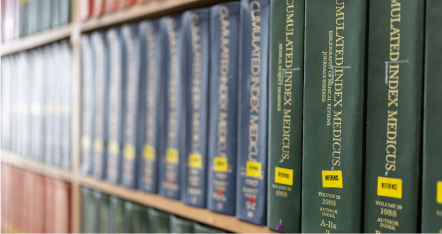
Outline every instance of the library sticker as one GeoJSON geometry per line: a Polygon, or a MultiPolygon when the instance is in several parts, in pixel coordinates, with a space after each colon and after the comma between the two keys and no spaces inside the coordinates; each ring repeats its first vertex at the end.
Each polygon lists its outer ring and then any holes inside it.
{"type": "Polygon", "coordinates": [[[287,169],[283,168],[275,167],[275,183],[277,183],[292,186],[293,184],[293,170],[291,169],[287,169]]]}
{"type": "Polygon", "coordinates": [[[378,178],[377,195],[380,196],[386,197],[390,197],[400,199],[402,198],[402,179],[393,178],[379,177],[378,178]]]}
{"type": "Polygon", "coordinates": [[[343,188],[343,183],[342,172],[341,170],[337,170],[329,171],[323,170],[322,172],[322,176],[323,188],[343,188]]]}

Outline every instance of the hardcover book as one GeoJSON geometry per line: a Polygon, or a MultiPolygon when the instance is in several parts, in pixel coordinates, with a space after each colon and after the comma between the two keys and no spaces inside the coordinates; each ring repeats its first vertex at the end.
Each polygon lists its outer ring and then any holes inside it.
{"type": "Polygon", "coordinates": [[[51,6],[51,0],[37,0],[41,3],[39,3],[40,9],[39,11],[40,15],[38,16],[40,21],[39,26],[40,24],[40,31],[42,31],[49,30],[51,26],[51,14],[50,12],[52,11],[51,6]]]}
{"type": "Polygon", "coordinates": [[[60,17],[59,12],[60,2],[62,1],[58,0],[51,0],[51,13],[50,11],[51,17],[51,28],[54,28],[59,26],[60,22],[60,17]]]}
{"type": "Polygon", "coordinates": [[[60,1],[59,4],[59,25],[65,25],[69,23],[70,22],[71,14],[71,0],[58,0],[60,1]]]}
{"type": "MultiPolygon", "coordinates": [[[[39,48],[34,51],[33,83],[31,93],[32,91],[31,98],[31,132],[32,136],[31,147],[31,158],[32,158],[38,161],[42,161],[44,157],[44,122],[43,115],[44,93],[44,81],[45,77],[44,70],[43,50],[39,48]]],[[[7,120],[8,115],[3,115],[5,113],[2,109],[2,119],[7,120]]],[[[8,83],[2,83],[2,85],[7,87],[8,83]]],[[[8,135],[1,134],[3,138],[8,135]]],[[[3,124],[2,128],[8,126],[3,124]]],[[[8,95],[8,92],[4,93],[8,95]]]]}
{"type": "Polygon", "coordinates": [[[120,198],[114,196],[110,196],[109,218],[109,227],[108,232],[111,233],[122,233],[123,231],[123,226],[125,226],[123,222],[124,220],[124,201],[120,198]]]}
{"type": "Polygon", "coordinates": [[[333,2],[324,0],[318,1],[306,0],[304,87],[304,117],[303,147],[302,202],[302,214],[301,232],[361,232],[362,225],[361,218],[363,176],[362,178],[365,121],[366,47],[367,1],[363,0],[359,1],[338,0],[333,2]]]}
{"type": "Polygon", "coordinates": [[[173,233],[193,233],[193,222],[188,220],[186,220],[179,218],[174,215],[170,215],[170,232],[173,233]]]}
{"type": "Polygon", "coordinates": [[[367,121],[365,179],[364,232],[417,232],[419,227],[419,200],[422,128],[422,92],[423,74],[425,1],[396,0],[392,1],[372,0],[369,8],[368,55],[367,121]]]}
{"type": "Polygon", "coordinates": [[[45,67],[44,65],[45,73],[45,94],[44,98],[45,106],[44,104],[45,132],[45,145],[44,162],[47,164],[52,164],[54,157],[54,141],[54,121],[55,117],[54,112],[54,89],[55,91],[54,84],[54,66],[50,66],[53,64],[53,53],[52,46],[50,45],[44,48],[45,58],[45,67]]]}
{"type": "Polygon", "coordinates": [[[170,215],[166,213],[156,210],[152,208],[148,208],[148,215],[149,227],[150,233],[169,233],[170,231],[170,225],[169,223],[170,219],[170,215]]]}
{"type": "Polygon", "coordinates": [[[212,228],[205,225],[197,224],[199,223],[194,223],[193,226],[194,233],[225,233],[225,232],[218,229],[212,228]]]}
{"type": "Polygon", "coordinates": [[[70,145],[71,139],[71,112],[70,103],[71,87],[70,83],[71,77],[71,53],[69,45],[67,41],[63,41],[60,43],[61,53],[61,57],[62,65],[60,66],[61,70],[60,74],[63,74],[62,79],[60,79],[60,104],[61,126],[61,136],[60,140],[61,156],[61,167],[67,170],[71,168],[71,149],[70,145]]]}
{"type": "Polygon", "coordinates": [[[136,204],[135,204],[130,201],[126,201],[128,200],[124,201],[124,205],[123,228],[123,232],[126,233],[134,233],[133,229],[134,217],[134,206],[136,206],[136,204]]]}
{"type": "Polygon", "coordinates": [[[93,233],[101,233],[100,227],[101,225],[101,208],[100,210],[101,202],[100,200],[101,192],[97,190],[92,190],[92,218],[92,225],[93,233]]]}
{"type": "Polygon", "coordinates": [[[186,121],[185,126],[187,134],[185,138],[185,150],[184,159],[181,163],[184,181],[181,193],[181,200],[186,204],[202,208],[206,207],[207,161],[207,141],[208,133],[207,129],[208,113],[208,104],[209,66],[209,28],[210,12],[208,7],[203,9],[186,11],[182,16],[183,44],[182,48],[183,52],[182,68],[181,73],[185,84],[186,116],[186,121]]]}
{"type": "Polygon", "coordinates": [[[62,87],[61,87],[62,73],[61,67],[62,65],[61,48],[57,42],[51,45],[53,51],[52,54],[51,72],[52,78],[52,85],[50,90],[52,98],[52,112],[53,116],[51,124],[53,125],[53,154],[52,165],[57,166],[61,165],[61,114],[60,108],[61,104],[60,100],[61,92],[62,87]]]}
{"type": "Polygon", "coordinates": [[[109,229],[109,224],[110,220],[109,217],[110,211],[109,206],[110,208],[110,196],[101,192],[99,192],[99,197],[98,195],[99,203],[96,205],[98,205],[99,213],[99,233],[107,233],[109,232],[108,227],[109,229]]]}
{"type": "Polygon", "coordinates": [[[11,136],[12,126],[11,128],[12,120],[12,98],[13,92],[11,92],[12,88],[13,81],[12,76],[13,78],[13,61],[11,56],[7,56],[2,58],[1,69],[1,98],[2,102],[1,111],[1,137],[2,135],[1,141],[1,145],[2,149],[7,150],[11,150],[11,136]]]}
{"type": "Polygon", "coordinates": [[[261,225],[266,225],[267,213],[267,178],[268,108],[268,68],[270,5],[270,0],[241,0],[241,12],[239,52],[239,90],[238,127],[237,172],[236,217],[242,220],[261,225]]]}
{"type": "Polygon", "coordinates": [[[240,3],[238,2],[220,4],[211,8],[210,35],[210,103],[208,147],[208,173],[207,206],[209,210],[228,215],[235,215],[237,146],[238,80],[238,51],[240,3]]]}
{"type": "Polygon", "coordinates": [[[148,213],[147,208],[141,205],[137,204],[133,204],[133,210],[131,224],[133,233],[147,233],[149,232],[148,225],[148,213]]]}
{"type": "Polygon", "coordinates": [[[93,199],[92,190],[86,187],[82,187],[81,189],[82,195],[81,199],[82,203],[82,232],[85,233],[94,233],[92,220],[93,218],[93,199]]]}

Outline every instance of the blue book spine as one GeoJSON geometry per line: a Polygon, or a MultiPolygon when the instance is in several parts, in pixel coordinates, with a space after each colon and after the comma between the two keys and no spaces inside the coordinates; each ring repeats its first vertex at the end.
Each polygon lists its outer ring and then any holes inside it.
{"type": "Polygon", "coordinates": [[[182,73],[184,77],[186,90],[186,131],[185,144],[186,152],[183,156],[184,160],[180,163],[184,166],[183,174],[184,181],[181,200],[186,204],[202,208],[206,207],[207,161],[207,139],[208,133],[207,129],[208,115],[209,56],[209,32],[210,8],[186,11],[182,16],[183,50],[183,54],[182,73]]]}
{"type": "Polygon", "coordinates": [[[107,128],[106,119],[108,95],[108,86],[107,63],[107,47],[105,43],[104,32],[94,32],[91,36],[94,51],[95,69],[94,75],[95,79],[94,102],[94,126],[93,155],[93,175],[99,179],[104,179],[106,176],[106,165],[107,161],[105,157],[107,156],[107,128]]]}
{"type": "Polygon", "coordinates": [[[107,167],[107,180],[116,184],[121,183],[122,173],[122,160],[123,138],[123,128],[124,116],[123,111],[124,109],[125,85],[123,77],[122,48],[122,42],[120,28],[113,28],[106,32],[106,37],[109,50],[109,92],[108,115],[108,141],[107,158],[108,162],[107,167]]]}
{"type": "Polygon", "coordinates": [[[1,76],[2,88],[1,92],[2,102],[2,116],[1,120],[2,125],[1,132],[2,133],[1,144],[2,149],[7,150],[11,150],[11,145],[12,115],[12,93],[13,87],[12,83],[13,65],[13,60],[12,56],[8,56],[3,58],[1,65],[1,76]]]}
{"type": "Polygon", "coordinates": [[[70,48],[66,40],[61,43],[62,52],[61,50],[63,64],[62,68],[65,73],[63,73],[61,89],[61,105],[62,127],[61,147],[62,161],[62,168],[67,170],[71,168],[71,155],[70,151],[71,149],[70,145],[71,139],[71,133],[70,122],[71,118],[70,97],[71,92],[70,91],[71,87],[70,83],[71,75],[71,66],[70,54],[71,56],[70,48]]]}
{"type": "Polygon", "coordinates": [[[140,111],[140,120],[139,137],[142,147],[142,154],[139,173],[139,189],[151,193],[158,193],[159,158],[164,154],[163,140],[164,138],[164,107],[165,81],[162,77],[161,73],[163,66],[162,57],[163,39],[160,27],[159,20],[150,20],[139,23],[139,33],[141,50],[140,57],[140,97],[139,101],[140,111]]]}
{"type": "Polygon", "coordinates": [[[124,144],[123,153],[123,186],[134,189],[137,187],[137,167],[140,156],[139,149],[137,142],[137,124],[139,77],[139,51],[138,28],[136,24],[133,25],[124,25],[121,30],[121,34],[123,39],[123,59],[124,63],[123,70],[126,86],[124,110],[124,136],[123,140],[124,144]]]}
{"type": "Polygon", "coordinates": [[[81,135],[81,170],[82,174],[92,174],[93,170],[93,154],[92,141],[94,138],[94,92],[95,88],[94,67],[94,55],[89,35],[83,35],[81,39],[81,45],[82,67],[81,71],[82,75],[82,113],[81,120],[82,124],[81,135]]]}
{"type": "Polygon", "coordinates": [[[160,193],[162,196],[174,199],[180,199],[180,186],[181,182],[179,165],[183,159],[185,153],[183,140],[185,131],[184,123],[185,119],[184,97],[183,82],[180,67],[181,59],[180,55],[181,31],[181,15],[171,16],[160,18],[160,27],[163,28],[164,44],[163,50],[164,60],[164,67],[162,75],[166,81],[166,89],[164,102],[165,108],[164,123],[164,145],[165,149],[164,153],[161,157],[160,193]]]}
{"type": "Polygon", "coordinates": [[[54,68],[53,63],[54,65],[52,50],[51,46],[47,46],[44,50],[45,50],[45,56],[46,60],[45,67],[45,77],[46,75],[45,84],[45,108],[44,106],[45,112],[45,153],[44,162],[47,164],[51,164],[53,160],[54,148],[53,132],[54,126],[54,107],[53,94],[54,90],[53,83],[53,72],[54,68]]]}
{"type": "Polygon", "coordinates": [[[61,102],[60,98],[61,94],[61,80],[63,79],[61,74],[68,71],[62,71],[61,67],[62,65],[62,59],[60,51],[60,46],[56,43],[52,44],[53,55],[53,61],[55,66],[52,67],[53,71],[53,86],[52,84],[53,108],[53,157],[52,164],[56,166],[61,166],[61,136],[62,138],[61,129],[61,102]]]}
{"type": "Polygon", "coordinates": [[[210,110],[209,121],[208,182],[207,205],[209,210],[220,213],[235,216],[236,190],[237,138],[238,96],[238,54],[239,24],[240,6],[239,2],[233,2],[224,4],[217,5],[211,8],[210,42],[211,46],[210,57],[210,110]]]}
{"type": "Polygon", "coordinates": [[[267,169],[268,101],[268,62],[269,40],[270,0],[241,0],[241,7],[240,40],[239,94],[238,147],[238,168],[236,215],[238,219],[261,225],[266,225],[267,195],[267,169]]]}

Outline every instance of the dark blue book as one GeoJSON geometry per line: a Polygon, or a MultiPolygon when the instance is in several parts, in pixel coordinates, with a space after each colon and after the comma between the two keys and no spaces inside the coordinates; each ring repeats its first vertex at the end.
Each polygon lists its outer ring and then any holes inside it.
{"type": "Polygon", "coordinates": [[[123,124],[124,118],[123,109],[124,111],[125,83],[123,77],[123,66],[122,43],[120,28],[113,28],[106,32],[106,38],[108,46],[109,58],[109,87],[108,118],[108,138],[107,161],[107,180],[113,183],[121,183],[122,173],[122,160],[123,138],[123,124]]]}
{"type": "Polygon", "coordinates": [[[61,52],[61,57],[62,64],[61,69],[65,72],[61,72],[62,76],[60,89],[61,109],[61,143],[61,167],[67,170],[71,168],[71,149],[70,145],[71,139],[71,130],[70,126],[71,116],[70,99],[71,91],[70,93],[71,87],[70,83],[71,77],[71,54],[69,45],[67,41],[60,42],[61,52]]]}
{"type": "Polygon", "coordinates": [[[123,25],[121,31],[121,36],[123,40],[123,74],[125,81],[125,85],[124,112],[124,134],[123,141],[124,145],[123,152],[123,177],[122,182],[125,187],[135,189],[137,186],[137,166],[140,159],[140,148],[138,143],[137,145],[137,128],[138,112],[139,68],[139,54],[138,25],[139,24],[123,25]]]}
{"type": "Polygon", "coordinates": [[[207,165],[208,111],[208,102],[209,98],[208,94],[209,78],[209,43],[210,9],[206,8],[187,11],[182,15],[183,45],[183,54],[182,73],[184,76],[186,91],[186,132],[187,134],[185,138],[186,150],[184,157],[184,161],[180,164],[184,166],[184,183],[182,187],[182,195],[181,200],[186,204],[202,208],[206,207],[206,203],[207,165]]]}
{"type": "Polygon", "coordinates": [[[211,8],[210,43],[210,105],[209,126],[208,177],[207,206],[209,210],[229,215],[235,215],[237,146],[238,87],[238,52],[240,2],[233,2],[217,5],[211,8]]]}
{"type": "Polygon", "coordinates": [[[268,109],[268,66],[269,44],[270,0],[241,0],[240,44],[239,85],[238,154],[237,181],[237,190],[236,217],[242,220],[261,225],[266,225],[267,195],[267,163],[268,109]]]}
{"type": "Polygon", "coordinates": [[[164,63],[162,76],[166,81],[166,89],[164,103],[165,109],[164,122],[164,145],[165,149],[164,153],[161,157],[160,193],[162,196],[174,199],[180,199],[180,184],[182,184],[180,176],[180,164],[185,153],[184,146],[185,129],[184,125],[185,121],[185,113],[184,86],[180,69],[181,57],[181,15],[162,17],[160,20],[160,26],[164,44],[163,49],[164,63]]]}
{"type": "Polygon", "coordinates": [[[94,53],[94,64],[95,68],[94,73],[95,82],[94,91],[94,127],[93,156],[93,175],[97,178],[102,179],[106,178],[106,168],[107,159],[106,161],[107,151],[107,131],[108,133],[107,124],[107,120],[108,84],[108,60],[107,47],[105,39],[105,33],[102,31],[92,32],[91,37],[94,53]]]}
{"type": "Polygon", "coordinates": [[[140,125],[138,129],[139,133],[139,140],[142,147],[140,166],[138,177],[139,179],[138,188],[146,192],[153,193],[158,193],[159,159],[164,153],[163,141],[164,137],[164,107],[165,81],[162,77],[163,57],[163,37],[164,33],[161,32],[159,20],[142,21],[139,25],[140,55],[140,75],[139,112],[140,125]]]}
{"type": "Polygon", "coordinates": [[[91,44],[89,35],[83,35],[81,39],[81,48],[82,66],[81,70],[82,78],[82,113],[81,120],[82,124],[81,135],[81,172],[84,174],[92,174],[93,168],[93,154],[92,141],[94,138],[94,92],[95,88],[94,65],[94,55],[91,44]]]}

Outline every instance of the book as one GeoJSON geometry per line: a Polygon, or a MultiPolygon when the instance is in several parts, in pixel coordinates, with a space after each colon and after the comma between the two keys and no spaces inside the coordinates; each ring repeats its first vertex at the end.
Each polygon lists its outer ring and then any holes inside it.
{"type": "Polygon", "coordinates": [[[122,158],[123,140],[124,108],[125,86],[125,80],[123,76],[123,61],[121,32],[120,28],[111,28],[106,33],[106,38],[109,50],[109,89],[108,112],[107,116],[109,121],[107,122],[108,136],[107,165],[107,180],[115,184],[121,183],[122,173],[122,158]]]}
{"type": "Polygon", "coordinates": [[[52,95],[52,120],[51,124],[53,125],[52,133],[53,147],[52,159],[51,164],[55,166],[61,166],[61,135],[62,137],[61,130],[61,99],[60,99],[62,87],[61,86],[62,75],[60,75],[62,72],[61,68],[62,64],[62,58],[60,52],[61,48],[58,43],[53,43],[55,44],[51,44],[52,50],[52,62],[51,66],[52,76],[51,97],[52,95]]]}
{"type": "Polygon", "coordinates": [[[71,107],[70,109],[71,103],[71,84],[71,54],[70,47],[67,41],[60,42],[61,54],[61,58],[62,64],[60,67],[64,73],[59,72],[64,75],[60,81],[60,98],[61,132],[60,144],[61,158],[61,167],[67,170],[71,169],[71,144],[70,146],[71,138],[71,107]]]}
{"type": "Polygon", "coordinates": [[[442,62],[442,43],[440,40],[442,33],[439,27],[442,22],[442,16],[440,13],[442,9],[442,2],[435,0],[426,0],[425,50],[424,104],[423,127],[423,158],[422,171],[423,175],[422,182],[422,204],[421,233],[431,233],[442,232],[442,174],[437,165],[442,165],[442,158],[437,156],[442,150],[440,143],[436,140],[442,138],[441,129],[440,117],[442,113],[440,106],[442,102],[442,97],[439,91],[442,87],[441,76],[442,70],[439,64],[442,62]]]}
{"type": "Polygon", "coordinates": [[[109,218],[109,223],[108,232],[111,233],[121,233],[123,232],[124,220],[124,201],[120,198],[114,196],[110,196],[109,218]]]}
{"type": "Polygon", "coordinates": [[[309,206],[302,205],[301,232],[361,232],[362,225],[361,218],[363,175],[364,136],[365,130],[366,54],[367,1],[338,1],[334,2],[306,0],[305,21],[304,100],[304,111],[303,122],[304,126],[303,139],[302,203],[309,206]]]}
{"type": "Polygon", "coordinates": [[[138,129],[139,133],[139,141],[143,148],[141,152],[140,168],[138,176],[139,180],[138,188],[146,192],[153,193],[157,193],[159,185],[159,160],[164,153],[164,149],[163,144],[164,134],[162,130],[164,127],[164,105],[165,79],[162,79],[163,56],[162,52],[164,47],[163,40],[163,34],[160,28],[159,20],[142,21],[139,25],[140,55],[140,79],[139,118],[141,122],[138,129]]]}
{"type": "Polygon", "coordinates": [[[181,164],[183,172],[184,183],[181,189],[181,200],[186,204],[202,208],[206,207],[207,161],[208,115],[208,102],[209,98],[208,94],[209,78],[209,32],[210,8],[204,8],[202,9],[186,11],[182,16],[182,44],[183,55],[182,69],[183,79],[185,84],[186,116],[185,126],[186,130],[184,159],[181,164]]]}
{"type": "Polygon", "coordinates": [[[99,228],[98,228],[100,233],[108,233],[109,231],[109,226],[110,218],[109,220],[110,212],[110,196],[107,194],[100,192],[99,191],[98,197],[99,201],[97,205],[98,205],[99,213],[99,222],[98,224],[99,228]]]}
{"type": "Polygon", "coordinates": [[[105,0],[104,9],[103,8],[104,13],[110,13],[116,10],[116,2],[119,0],[105,0]]]}
{"type": "MultiPolygon", "coordinates": [[[[28,32],[28,23],[27,19],[28,11],[28,5],[27,0],[19,0],[19,36],[22,37],[26,36],[28,32]]],[[[7,12],[9,13],[7,17],[11,20],[12,20],[13,16],[12,12],[10,11],[7,12]]],[[[10,31],[11,33],[13,29],[11,28],[7,28],[6,26],[5,31],[9,33],[6,33],[10,35],[10,31]]],[[[9,40],[13,38],[12,35],[9,40]]],[[[12,0],[8,0],[11,2],[12,2],[12,0]]]]}
{"type": "Polygon", "coordinates": [[[152,208],[148,208],[148,220],[149,224],[148,224],[150,232],[151,233],[168,233],[171,231],[169,230],[170,226],[169,222],[170,220],[170,215],[166,213],[156,210],[152,208]]]}
{"type": "Polygon", "coordinates": [[[225,233],[225,232],[218,229],[212,228],[205,225],[197,224],[199,223],[194,223],[193,225],[193,229],[194,233],[225,233]]]}
{"type": "Polygon", "coordinates": [[[193,233],[193,222],[189,220],[185,220],[177,217],[174,215],[170,215],[170,222],[169,220],[170,226],[170,233],[193,233]]]}
{"type": "Polygon", "coordinates": [[[47,45],[49,46],[44,47],[45,60],[44,69],[45,74],[44,85],[45,94],[44,95],[44,122],[45,127],[44,132],[45,132],[44,161],[47,164],[53,164],[55,150],[54,149],[54,120],[55,116],[54,109],[54,102],[55,104],[54,95],[55,90],[54,83],[54,78],[55,80],[54,71],[55,69],[53,65],[50,64],[54,64],[53,51],[52,45],[47,45]]]}
{"type": "Polygon", "coordinates": [[[60,0],[59,7],[59,25],[65,25],[69,23],[71,18],[71,0],[60,0]]]}
{"type": "Polygon", "coordinates": [[[40,8],[39,13],[40,13],[39,17],[40,23],[39,22],[40,28],[39,26],[40,31],[42,31],[49,30],[51,26],[51,14],[50,12],[52,11],[51,6],[51,0],[38,0],[40,4],[39,3],[40,8]]]}
{"type": "Polygon", "coordinates": [[[91,0],[79,0],[79,16],[82,22],[88,19],[92,10],[91,6],[90,5],[90,1],[93,1],[91,0]]]}
{"type": "Polygon", "coordinates": [[[148,233],[149,229],[148,228],[148,213],[147,208],[143,206],[138,204],[134,204],[133,208],[132,221],[131,226],[132,224],[132,231],[135,233],[148,233]]]}
{"type": "Polygon", "coordinates": [[[425,1],[383,1],[375,0],[370,2],[369,10],[367,108],[365,179],[364,232],[419,232],[419,200],[422,131],[422,104],[424,40],[424,33],[425,1]]]}
{"type": "Polygon", "coordinates": [[[99,17],[102,13],[104,6],[102,5],[104,5],[106,0],[92,0],[92,13],[91,17],[99,17]]]}
{"type": "Polygon", "coordinates": [[[11,128],[12,120],[12,97],[13,93],[11,92],[13,81],[12,77],[13,69],[13,64],[12,57],[8,56],[2,58],[1,69],[1,98],[2,102],[1,109],[1,126],[2,124],[1,133],[1,145],[2,149],[7,150],[11,150],[11,141],[12,141],[11,137],[12,133],[11,134],[12,126],[11,128]]]}
{"type": "Polygon", "coordinates": [[[101,232],[100,228],[101,224],[101,219],[100,214],[101,216],[100,208],[101,204],[100,200],[101,192],[97,190],[92,190],[92,218],[92,227],[93,233],[99,233],[101,232]]]}
{"type": "Polygon", "coordinates": [[[304,17],[305,1],[301,0],[287,1],[285,5],[275,1],[271,1],[271,17],[269,81],[269,125],[268,160],[268,209],[267,226],[273,231],[293,233],[299,233],[301,226],[301,194],[302,160],[302,135],[303,127],[302,123],[303,107],[304,49],[304,17]]]}
{"type": "Polygon", "coordinates": [[[51,18],[51,28],[55,28],[59,26],[60,24],[60,17],[59,13],[60,3],[62,1],[58,0],[51,0],[51,12],[50,10],[51,18]]]}
{"type": "Polygon", "coordinates": [[[165,111],[164,112],[164,137],[163,141],[165,150],[160,160],[160,187],[159,194],[165,197],[175,199],[180,199],[180,186],[182,178],[180,178],[180,163],[183,159],[184,149],[184,136],[185,130],[183,126],[185,122],[184,113],[184,95],[183,90],[184,86],[180,71],[181,56],[180,52],[181,34],[181,15],[163,17],[160,20],[160,26],[164,44],[163,52],[164,58],[163,60],[164,64],[162,74],[165,80],[166,92],[162,95],[165,95],[164,100],[165,111]]]}
{"type": "Polygon", "coordinates": [[[238,91],[238,54],[239,24],[240,2],[233,3],[226,3],[213,6],[210,11],[210,82],[209,126],[208,147],[208,175],[207,206],[209,210],[220,213],[235,216],[236,182],[237,139],[238,91]]]}
{"type": "Polygon", "coordinates": [[[81,188],[82,214],[82,220],[81,225],[82,223],[82,232],[85,233],[90,233],[94,232],[92,220],[93,218],[93,197],[91,188],[83,187],[81,188]]]}
{"type": "Polygon", "coordinates": [[[108,66],[107,45],[104,38],[104,31],[96,32],[91,33],[91,40],[94,53],[94,80],[95,83],[94,88],[94,99],[93,97],[94,105],[94,127],[93,156],[93,175],[100,180],[106,178],[107,148],[108,129],[107,128],[107,116],[106,116],[108,104],[108,66]]]}
{"type": "Polygon", "coordinates": [[[92,174],[93,166],[93,154],[92,141],[94,138],[94,102],[95,79],[94,74],[94,56],[90,39],[90,35],[83,35],[81,38],[81,52],[82,62],[81,66],[82,86],[82,109],[81,120],[82,124],[81,135],[81,172],[84,174],[92,174]]]}
{"type": "Polygon", "coordinates": [[[130,201],[126,201],[128,200],[124,201],[124,205],[123,228],[123,232],[126,233],[134,233],[133,228],[134,218],[133,220],[134,212],[134,206],[137,204],[135,204],[130,201]]]}
{"type": "Polygon", "coordinates": [[[66,182],[58,180],[54,180],[54,203],[50,205],[52,205],[52,209],[54,209],[54,218],[52,223],[54,232],[57,233],[70,233],[70,221],[71,223],[70,214],[70,209],[71,205],[70,196],[70,184],[66,182]]]}
{"type": "Polygon", "coordinates": [[[38,22],[39,24],[38,15],[38,4],[37,0],[27,0],[27,4],[26,2],[27,8],[27,14],[26,18],[27,22],[26,21],[27,29],[26,27],[27,32],[26,33],[27,35],[34,34],[38,31],[38,22]]]}
{"type": "Polygon", "coordinates": [[[268,63],[269,41],[270,0],[241,0],[241,7],[239,57],[239,98],[238,115],[237,184],[236,217],[241,220],[261,225],[266,225],[267,197],[267,171],[268,115],[268,63]]]}

